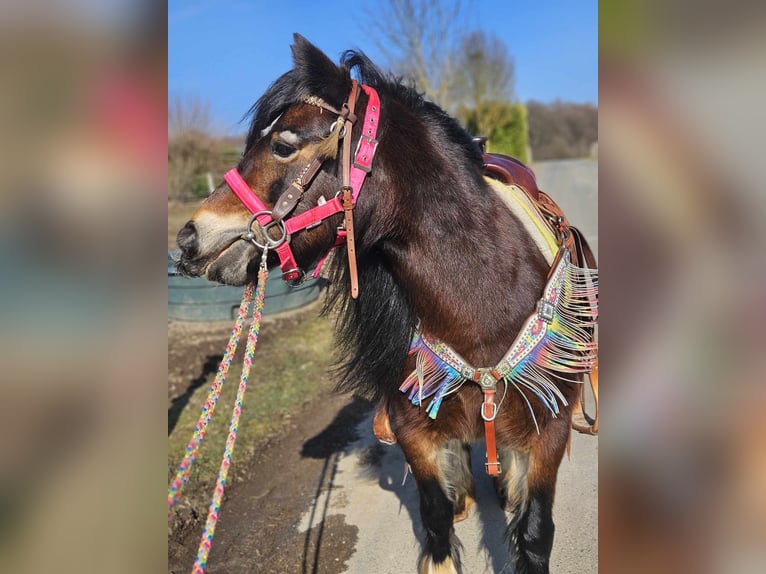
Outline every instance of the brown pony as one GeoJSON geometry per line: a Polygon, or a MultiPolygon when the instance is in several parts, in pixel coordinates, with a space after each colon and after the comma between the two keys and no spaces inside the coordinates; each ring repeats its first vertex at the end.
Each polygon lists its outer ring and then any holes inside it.
{"type": "MultiPolygon", "coordinates": [[[[362,53],[346,52],[338,66],[298,34],[293,45],[294,68],[276,80],[252,108],[253,119],[237,171],[257,201],[274,211],[274,220],[299,215],[347,193],[340,141],[356,150],[364,128],[362,119],[372,96],[352,82],[352,71],[361,84],[374,88],[380,99],[377,150],[353,210],[355,257],[347,258],[343,247],[330,262],[331,286],[327,305],[338,310],[341,389],[352,389],[387,405],[391,423],[417,483],[426,538],[420,563],[421,572],[460,572],[459,545],[453,529],[454,517],[464,515],[475,491],[469,465],[469,444],[484,437],[485,423],[481,414],[487,397],[480,385],[468,382],[442,400],[437,417],[430,417],[418,400],[398,389],[413,372],[417,358],[409,351],[417,332],[445,343],[472,365],[496,365],[511,347],[528,317],[537,307],[551,268],[530,234],[485,181],[481,150],[453,118],[406,86],[380,72],[362,53]],[[298,196],[276,216],[278,206],[293,183],[298,196]],[[358,275],[358,297],[351,295],[348,284],[358,275]],[[346,105],[353,90],[357,98],[355,112],[346,105]]],[[[552,509],[557,472],[570,435],[571,405],[577,401],[582,374],[566,372],[544,375],[555,394],[553,409],[530,387],[500,383],[497,394],[503,394],[494,422],[501,472],[494,482],[508,516],[509,559],[516,573],[548,573],[554,532],[552,509]]],[[[256,280],[260,252],[247,233],[251,213],[228,184],[220,184],[179,233],[180,271],[237,286],[256,280]]],[[[346,219],[342,210],[289,237],[289,245],[298,268],[307,269],[332,248],[346,219]]],[[[279,225],[270,225],[264,235],[280,236],[279,225]]],[[[270,265],[279,261],[273,249],[268,254],[270,265]]],[[[287,279],[296,280],[295,270],[285,270],[287,279]]]]}

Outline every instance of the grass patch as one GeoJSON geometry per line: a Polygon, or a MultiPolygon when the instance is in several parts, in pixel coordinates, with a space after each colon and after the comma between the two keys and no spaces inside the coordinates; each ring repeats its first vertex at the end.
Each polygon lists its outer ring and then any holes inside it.
{"type": "MultiPolygon", "coordinates": [[[[262,326],[243,406],[229,483],[243,476],[258,444],[265,439],[290,426],[290,419],[322,391],[332,388],[334,383],[328,373],[331,367],[333,344],[333,320],[327,317],[318,317],[316,307],[287,318],[267,322],[262,326]]],[[[232,364],[215,412],[183,496],[198,513],[205,513],[212,486],[217,474],[225,444],[231,412],[241,373],[241,350],[232,364]]],[[[193,393],[168,440],[168,480],[172,480],[197,421],[215,375],[211,373],[204,384],[193,393]]],[[[242,333],[241,349],[245,344],[246,332],[242,333]]],[[[227,340],[222,339],[220,345],[222,354],[227,340]]]]}

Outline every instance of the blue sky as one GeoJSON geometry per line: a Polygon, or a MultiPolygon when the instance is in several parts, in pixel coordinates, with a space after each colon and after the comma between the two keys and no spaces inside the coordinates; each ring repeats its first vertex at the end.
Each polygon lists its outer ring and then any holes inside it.
{"type": "MultiPolygon", "coordinates": [[[[362,16],[361,3],[347,0],[216,1],[212,0],[169,1],[168,41],[168,97],[196,98],[210,102],[213,129],[219,133],[236,134],[246,130],[238,122],[251,105],[277,77],[291,68],[290,46],[293,31],[301,33],[336,61],[345,49],[361,49],[376,63],[383,64],[381,55],[359,26],[362,16]]],[[[548,102],[558,98],[566,101],[598,103],[597,26],[597,0],[558,0],[552,1],[474,0],[473,22],[468,22],[465,28],[492,31],[505,42],[516,64],[516,96],[522,101],[533,99],[548,102]]],[[[388,0],[367,1],[373,7],[388,0]]]]}

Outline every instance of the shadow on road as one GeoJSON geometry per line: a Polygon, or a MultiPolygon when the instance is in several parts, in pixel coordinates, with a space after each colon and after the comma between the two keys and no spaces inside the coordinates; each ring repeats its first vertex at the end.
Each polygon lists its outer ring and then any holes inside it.
{"type": "Polygon", "coordinates": [[[372,402],[355,396],[351,403],[341,409],[330,424],[321,432],[304,443],[301,452],[302,457],[307,458],[324,459],[324,463],[317,482],[316,490],[309,516],[309,525],[317,524],[316,528],[308,528],[305,534],[301,574],[317,574],[319,570],[322,545],[327,515],[335,482],[339,459],[342,452],[348,444],[358,439],[356,428],[360,421],[365,418],[372,408],[372,402]],[[312,537],[314,541],[312,552],[312,537]]]}
{"type": "Polygon", "coordinates": [[[191,382],[187,389],[180,395],[172,400],[171,405],[168,409],[168,435],[169,437],[177,424],[181,414],[196,390],[205,383],[209,375],[216,372],[223,357],[222,355],[209,355],[202,367],[200,374],[195,378],[191,382]]]}
{"type": "MultiPolygon", "coordinates": [[[[484,470],[484,444],[481,442],[471,446],[471,466],[475,484],[476,503],[467,519],[455,525],[455,531],[463,546],[462,555],[484,553],[486,561],[486,571],[500,573],[507,567],[508,551],[506,540],[506,516],[500,505],[491,480],[484,470]],[[481,530],[478,547],[471,543],[474,537],[464,536],[466,532],[477,527],[481,530]]],[[[390,492],[398,498],[400,506],[407,510],[413,533],[422,547],[425,541],[425,534],[420,517],[419,504],[419,497],[414,479],[409,473],[405,478],[406,461],[399,446],[389,446],[375,445],[381,451],[380,462],[370,469],[379,472],[379,484],[382,489],[390,492]]]]}
{"type": "MultiPolygon", "coordinates": [[[[321,563],[322,541],[327,535],[326,526],[328,513],[333,514],[334,502],[344,499],[350,478],[346,471],[338,474],[339,467],[349,470],[344,460],[353,457],[355,473],[366,484],[377,484],[378,489],[366,496],[378,496],[385,500],[370,502],[370,512],[379,504],[399,505],[398,513],[393,510],[383,519],[392,523],[374,523],[376,528],[375,537],[387,536],[396,530],[411,529],[411,534],[386,542],[401,544],[408,539],[421,548],[425,541],[425,534],[420,517],[418,491],[413,477],[408,473],[404,455],[398,446],[385,446],[378,443],[372,433],[372,404],[362,399],[356,399],[341,411],[322,432],[308,440],[303,445],[302,456],[325,459],[317,481],[304,541],[302,574],[316,574],[324,571],[330,565],[321,563]]],[[[484,561],[484,571],[501,573],[509,571],[506,532],[506,515],[500,505],[490,477],[484,471],[484,443],[478,442],[472,449],[471,465],[476,487],[476,503],[468,518],[455,526],[456,533],[463,545],[462,553],[468,565],[484,561]]],[[[364,546],[358,546],[357,552],[363,551],[364,546]]],[[[412,570],[416,567],[413,556],[412,570]]],[[[357,524],[361,528],[370,527],[357,524]]]]}

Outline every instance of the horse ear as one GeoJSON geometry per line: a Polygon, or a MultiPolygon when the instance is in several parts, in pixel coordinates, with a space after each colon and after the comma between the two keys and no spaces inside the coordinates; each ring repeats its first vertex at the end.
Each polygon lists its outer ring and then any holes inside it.
{"type": "Polygon", "coordinates": [[[294,68],[297,73],[300,85],[306,96],[316,96],[339,108],[346,101],[350,87],[350,75],[335,64],[320,50],[299,34],[294,33],[294,42],[291,47],[294,63],[294,68]]]}

